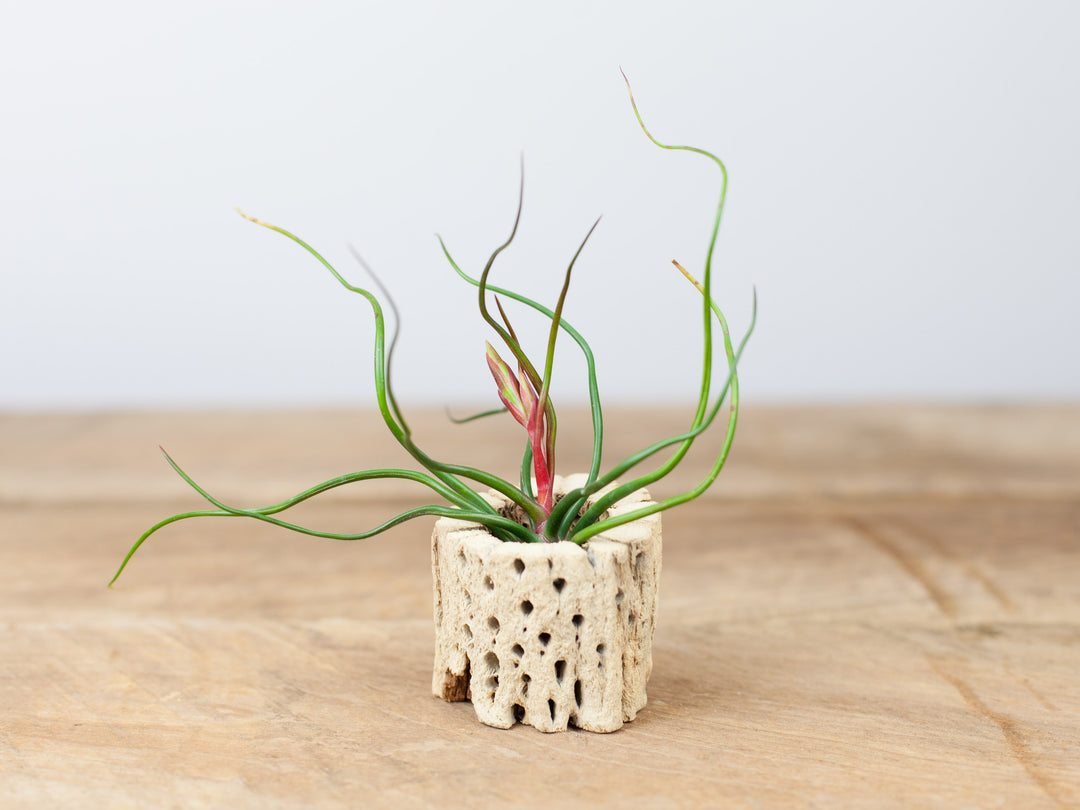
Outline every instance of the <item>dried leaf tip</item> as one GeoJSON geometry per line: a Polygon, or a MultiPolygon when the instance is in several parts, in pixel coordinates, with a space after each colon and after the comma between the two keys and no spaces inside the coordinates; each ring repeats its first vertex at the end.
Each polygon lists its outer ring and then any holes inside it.
{"type": "Polygon", "coordinates": [[[692,285],[696,287],[700,292],[704,293],[703,285],[691,274],[676,260],[672,259],[672,263],[692,285]]]}

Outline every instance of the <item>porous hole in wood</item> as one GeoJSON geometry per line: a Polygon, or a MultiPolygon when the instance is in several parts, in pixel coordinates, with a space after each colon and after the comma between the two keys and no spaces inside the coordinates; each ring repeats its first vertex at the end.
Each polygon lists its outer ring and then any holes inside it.
{"type": "Polygon", "coordinates": [[[539,634],[538,639],[543,647],[547,647],[550,642],[551,638],[551,633],[544,632],[539,634]]]}
{"type": "Polygon", "coordinates": [[[553,580],[553,586],[557,592],[561,593],[566,583],[565,579],[560,578],[553,580]]]}
{"type": "Polygon", "coordinates": [[[633,612],[629,612],[628,621],[629,626],[633,626],[636,622],[636,616],[633,612]]]}
{"type": "Polygon", "coordinates": [[[624,593],[622,589],[619,589],[615,597],[615,602],[617,605],[622,603],[624,599],[624,593]]]}
{"type": "Polygon", "coordinates": [[[472,640],[473,634],[470,625],[466,624],[463,629],[467,640],[472,640]]]}
{"type": "Polygon", "coordinates": [[[499,662],[498,658],[494,652],[488,652],[484,658],[484,664],[488,671],[488,675],[495,675],[499,669],[499,662]]]}
{"type": "Polygon", "coordinates": [[[572,619],[572,623],[576,629],[582,626],[584,619],[583,615],[579,614],[575,614],[572,619]]]}
{"type": "MultiPolygon", "coordinates": [[[[520,505],[511,502],[504,505],[499,508],[498,513],[500,516],[515,522],[520,525],[530,529],[533,525],[524,509],[520,505]]],[[[556,495],[552,504],[558,504],[564,495],[556,495]]],[[[588,506],[584,506],[578,511],[578,516],[583,515],[588,506]]],[[[602,520],[610,515],[606,512],[601,517],[602,520]]]]}
{"type": "Polygon", "coordinates": [[[556,710],[556,702],[552,699],[548,699],[548,705],[549,711],[552,722],[556,721],[555,720],[556,710]]]}
{"type": "Polygon", "coordinates": [[[524,600],[521,604],[520,609],[524,615],[529,615],[533,610],[533,604],[528,600],[524,600]]]}
{"type": "Polygon", "coordinates": [[[458,556],[458,563],[460,567],[464,568],[467,564],[467,559],[464,550],[460,550],[458,556]]]}
{"type": "Polygon", "coordinates": [[[605,649],[606,649],[604,644],[599,644],[596,649],[596,651],[599,657],[598,668],[602,668],[604,664],[605,654],[605,649]]]}
{"type": "Polygon", "coordinates": [[[515,559],[514,564],[515,570],[519,576],[522,575],[525,569],[525,564],[523,560],[519,559],[515,559]]]}
{"type": "Polygon", "coordinates": [[[519,723],[523,721],[525,717],[525,708],[520,704],[514,704],[512,711],[513,711],[513,718],[515,722],[519,723]]]}
{"type": "Polygon", "coordinates": [[[497,618],[492,616],[487,619],[487,624],[490,630],[497,633],[500,627],[500,624],[497,618]]]}
{"type": "Polygon", "coordinates": [[[640,552],[635,556],[634,567],[634,578],[640,582],[641,577],[641,573],[645,555],[644,552],[640,552]]]}
{"type": "Polygon", "coordinates": [[[526,673],[522,675],[521,681],[522,683],[521,693],[522,697],[526,697],[528,694],[529,684],[531,680],[531,676],[526,673]]]}
{"type": "Polygon", "coordinates": [[[574,697],[576,706],[580,709],[582,704],[582,685],[580,680],[576,680],[574,686],[574,697]]]}
{"type": "Polygon", "coordinates": [[[493,581],[490,576],[485,576],[484,583],[485,587],[489,590],[494,590],[495,586],[493,581]]]}
{"type": "Polygon", "coordinates": [[[499,514],[503,517],[515,522],[527,528],[531,527],[530,520],[525,512],[518,504],[510,502],[499,509],[499,514]]]}
{"type": "Polygon", "coordinates": [[[560,660],[555,662],[554,668],[557,681],[561,686],[566,668],[566,660],[560,660]]]}
{"type": "Polygon", "coordinates": [[[518,657],[523,656],[524,652],[524,648],[519,644],[515,644],[511,650],[512,654],[518,657]]]}

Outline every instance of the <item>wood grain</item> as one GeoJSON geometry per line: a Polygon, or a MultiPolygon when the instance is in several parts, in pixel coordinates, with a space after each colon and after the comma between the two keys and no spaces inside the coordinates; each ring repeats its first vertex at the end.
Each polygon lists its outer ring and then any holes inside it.
{"type": "MultiPolygon", "coordinates": [[[[543,734],[523,726],[505,732],[478,725],[468,704],[446,704],[428,696],[433,638],[427,525],[407,524],[363,545],[314,541],[240,519],[193,521],[172,526],[145,546],[114,592],[104,587],[133,537],[156,519],[195,502],[154,453],[160,441],[212,491],[242,502],[272,502],[323,477],[401,459],[370,417],[340,413],[4,415],[0,427],[0,807],[542,807],[1080,807],[1080,406],[988,407],[887,406],[765,409],[747,412],[729,468],[705,498],[665,515],[665,563],[649,706],[615,735],[543,734]]],[[[420,413],[414,426],[438,456],[511,469],[521,441],[511,426],[497,423],[488,443],[474,427],[446,428],[439,414],[420,413]]],[[[329,498],[305,511],[306,521],[338,530],[373,524],[405,504],[408,493],[380,484],[329,498]]],[[[679,429],[686,415],[658,410],[612,413],[610,457],[679,429]]],[[[581,413],[564,415],[567,466],[588,460],[586,424],[581,413]]],[[[672,487],[691,482],[708,462],[695,456],[672,487]]]]}

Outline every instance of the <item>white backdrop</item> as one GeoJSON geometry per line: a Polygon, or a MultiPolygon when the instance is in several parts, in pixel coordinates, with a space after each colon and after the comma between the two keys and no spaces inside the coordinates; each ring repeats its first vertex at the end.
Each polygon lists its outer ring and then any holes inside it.
{"type": "MultiPolygon", "coordinates": [[[[668,263],[673,257],[700,273],[720,177],[707,160],[653,148],[636,127],[618,68],[626,69],[647,122],[659,139],[711,148],[727,161],[732,181],[716,261],[716,292],[737,332],[747,325],[753,284],[761,300],[758,328],[744,359],[745,400],[961,399],[1072,398],[1080,397],[1080,149],[1080,7],[1075,3],[926,2],[406,3],[132,3],[103,0],[93,3],[24,3],[7,10],[0,34],[0,274],[0,408],[347,405],[372,403],[370,311],[293,244],[238,217],[232,206],[296,231],[358,282],[364,278],[345,248],[351,242],[383,274],[405,316],[396,383],[410,404],[494,403],[474,296],[447,268],[433,234],[440,232],[461,264],[476,272],[511,227],[521,153],[526,162],[526,204],[519,240],[496,266],[492,279],[554,301],[567,260],[597,214],[605,217],[578,264],[566,316],[594,342],[606,402],[692,398],[700,363],[698,299],[668,263]]],[[[555,382],[556,402],[584,401],[583,365],[565,342],[555,382]]],[[[515,309],[536,354],[541,334],[515,309]]]]}

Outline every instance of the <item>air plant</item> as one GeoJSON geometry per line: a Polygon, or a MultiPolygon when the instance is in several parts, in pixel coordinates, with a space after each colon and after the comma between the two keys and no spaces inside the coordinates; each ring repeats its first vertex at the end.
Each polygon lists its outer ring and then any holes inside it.
{"type": "MultiPolygon", "coordinates": [[[[737,365],[756,321],[756,293],[749,327],[736,349],[732,342],[725,316],[711,296],[712,260],[727,192],[727,171],[723,161],[704,149],[660,143],[646,128],[626,80],[635,117],[646,136],[661,149],[693,152],[712,160],[721,170],[721,188],[700,283],[676,261],[672,263],[702,295],[703,357],[699,398],[689,426],[684,432],[654,443],[601,473],[603,422],[593,353],[586,339],[561,317],[574,265],[599,220],[591,227],[566,269],[563,285],[553,310],[515,291],[488,283],[496,257],[514,240],[521,215],[524,185],[523,178],[513,227],[507,240],[493,251],[478,278],[471,277],[455,262],[441,237],[439,242],[447,261],[461,279],[477,288],[480,314],[506,347],[517,367],[516,374],[490,343],[485,355],[503,407],[471,417],[478,418],[506,411],[525,428],[528,437],[517,486],[486,471],[433,459],[413,442],[410,429],[392,390],[391,367],[400,322],[397,318],[389,347],[385,343],[385,314],[378,298],[367,289],[351,284],[315,249],[293,233],[240,212],[248,220],[290,238],[323,265],[342,286],[366,299],[374,316],[374,378],[378,408],[388,430],[424,471],[384,468],[354,472],[325,481],[277,504],[259,508],[240,508],[224,503],[197,483],[165,452],[166,461],[212,508],[183,512],[159,521],[142,534],[127,553],[111,583],[115,583],[134,554],[150,536],[171,523],[195,517],[247,517],[316,537],[344,540],[362,540],[420,516],[453,517],[481,524],[500,540],[511,542],[571,542],[582,544],[605,530],[690,501],[706,491],[724,466],[734,438],[739,408],[737,365]],[[578,345],[586,361],[593,436],[592,462],[585,483],[556,499],[553,491],[557,426],[556,414],[549,395],[556,339],[561,330],[578,345]],[[335,533],[310,529],[277,517],[295,505],[337,487],[378,478],[407,480],[426,487],[444,502],[411,508],[372,528],[354,533],[335,533]],[[678,465],[698,437],[711,426],[727,400],[727,427],[720,450],[707,474],[693,489],[615,516],[605,515],[610,506],[630,493],[662,479],[678,465]],[[522,348],[501,299],[516,300],[551,321],[543,369],[533,364],[522,348]],[[728,373],[714,398],[712,374],[714,319],[722,335],[728,373]],[[466,482],[482,485],[500,494],[517,507],[518,515],[502,514],[466,482]],[[630,472],[666,448],[675,448],[668,459],[651,470],[618,484],[630,472]],[[495,299],[498,320],[489,311],[489,297],[495,299]]],[[[396,309],[379,280],[371,274],[395,314],[396,309]]]]}

